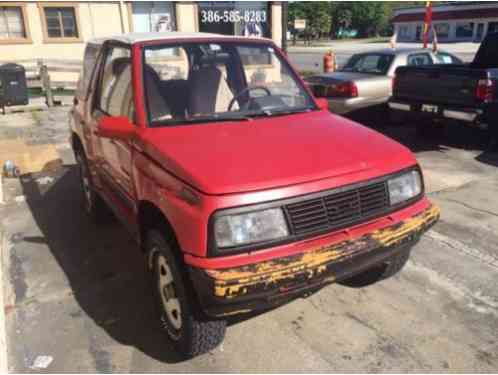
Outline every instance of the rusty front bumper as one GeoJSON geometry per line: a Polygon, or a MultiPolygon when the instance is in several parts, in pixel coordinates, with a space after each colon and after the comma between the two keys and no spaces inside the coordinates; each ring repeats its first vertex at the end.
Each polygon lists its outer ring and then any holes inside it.
{"type": "Polygon", "coordinates": [[[373,266],[384,262],[397,253],[408,250],[418,240],[421,235],[439,219],[439,209],[432,205],[424,211],[406,220],[356,239],[333,244],[302,253],[254,264],[233,268],[217,270],[208,270],[191,267],[191,276],[203,309],[209,316],[226,316],[265,308],[278,304],[298,295],[332,282],[347,278],[373,266]]]}

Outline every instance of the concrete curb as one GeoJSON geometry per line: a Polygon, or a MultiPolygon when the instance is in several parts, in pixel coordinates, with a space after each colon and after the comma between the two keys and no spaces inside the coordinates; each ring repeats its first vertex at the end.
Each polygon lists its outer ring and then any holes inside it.
{"type": "Polygon", "coordinates": [[[5,290],[4,283],[5,282],[4,275],[4,266],[3,262],[4,256],[4,252],[6,248],[6,237],[4,233],[0,227],[0,283],[1,281],[0,290],[0,373],[4,374],[8,373],[8,366],[7,343],[6,329],[5,308],[5,303],[4,294],[5,290]]]}

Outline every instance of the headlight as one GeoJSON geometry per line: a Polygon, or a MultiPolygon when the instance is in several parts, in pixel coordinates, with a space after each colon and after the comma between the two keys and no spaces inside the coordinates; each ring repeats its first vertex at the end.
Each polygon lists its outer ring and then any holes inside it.
{"type": "Polygon", "coordinates": [[[422,191],[422,179],[420,173],[416,169],[396,177],[388,180],[388,185],[390,201],[391,205],[394,205],[418,196],[422,191]]]}
{"type": "Polygon", "coordinates": [[[285,237],[289,234],[286,222],[281,208],[273,208],[264,210],[241,214],[221,216],[215,219],[214,228],[216,243],[219,248],[224,248],[271,240],[285,237]]]}

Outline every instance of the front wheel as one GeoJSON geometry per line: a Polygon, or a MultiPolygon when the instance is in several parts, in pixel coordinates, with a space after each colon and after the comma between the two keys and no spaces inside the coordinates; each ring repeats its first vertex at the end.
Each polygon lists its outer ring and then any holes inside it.
{"type": "Polygon", "coordinates": [[[156,304],[159,314],[162,329],[165,333],[168,340],[180,355],[189,358],[205,353],[213,349],[223,341],[226,329],[226,320],[213,320],[204,316],[198,307],[189,281],[188,276],[173,252],[179,250],[173,241],[169,240],[157,230],[149,230],[146,239],[146,251],[152,258],[153,286],[156,304]]]}
{"type": "Polygon", "coordinates": [[[88,166],[88,162],[84,153],[82,150],[78,150],[75,157],[78,166],[80,187],[82,193],[84,210],[94,221],[98,222],[105,221],[110,215],[105,203],[99,195],[95,191],[93,187],[91,174],[88,166]]]}
{"type": "Polygon", "coordinates": [[[368,286],[380,281],[391,277],[398,273],[406,264],[410,256],[411,249],[406,249],[401,252],[393,256],[387,261],[384,263],[367,270],[350,278],[338,282],[339,284],[351,287],[358,288],[368,286]]]}

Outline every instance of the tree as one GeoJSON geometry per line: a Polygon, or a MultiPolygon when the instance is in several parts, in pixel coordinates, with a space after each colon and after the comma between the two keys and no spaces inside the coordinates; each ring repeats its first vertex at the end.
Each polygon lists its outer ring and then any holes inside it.
{"type": "Polygon", "coordinates": [[[352,29],[352,13],[348,3],[344,2],[333,2],[330,7],[331,21],[330,35],[333,36],[337,35],[338,31],[342,28],[343,29],[352,29]]]}
{"type": "Polygon", "coordinates": [[[425,2],[417,1],[399,1],[395,2],[367,1],[343,2],[339,1],[329,2],[315,2],[289,2],[289,12],[290,30],[294,33],[293,25],[295,19],[306,19],[307,27],[304,34],[322,36],[326,34],[333,36],[336,35],[339,29],[354,30],[358,31],[358,37],[368,37],[382,35],[390,35],[392,32],[392,26],[390,22],[394,9],[408,6],[423,5],[425,2]]]}
{"type": "Polygon", "coordinates": [[[307,23],[306,26],[306,32],[314,34],[318,36],[329,33],[331,24],[330,9],[330,3],[326,2],[293,2],[289,4],[289,20],[293,23],[295,19],[305,19],[307,23]]]}
{"type": "Polygon", "coordinates": [[[388,22],[386,8],[384,2],[373,1],[371,2],[349,2],[352,15],[352,23],[354,28],[358,30],[358,36],[363,37],[377,36],[382,28],[386,26],[388,22]]]}

